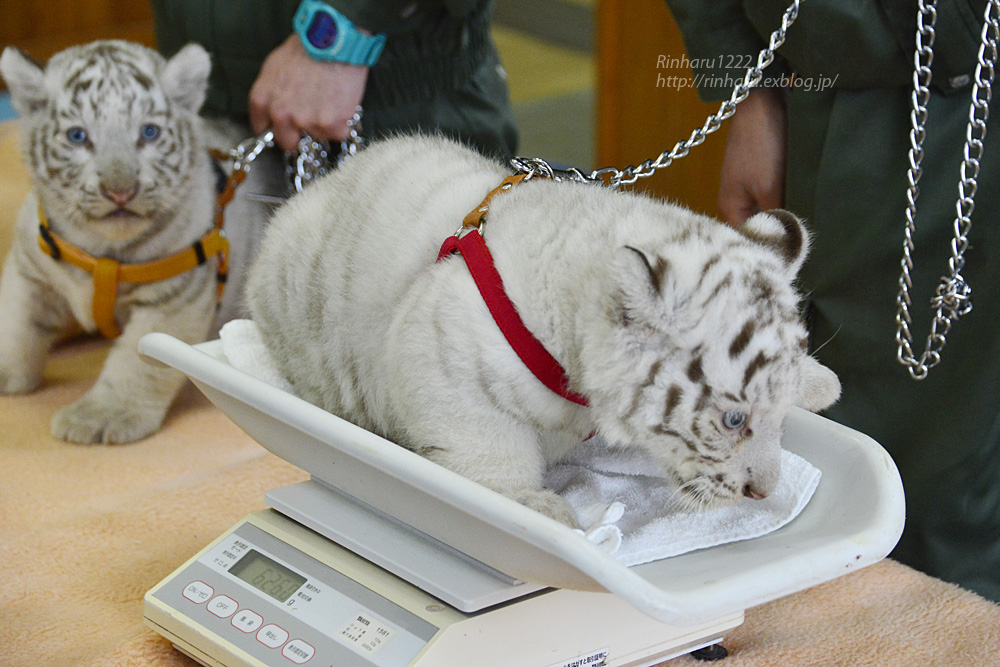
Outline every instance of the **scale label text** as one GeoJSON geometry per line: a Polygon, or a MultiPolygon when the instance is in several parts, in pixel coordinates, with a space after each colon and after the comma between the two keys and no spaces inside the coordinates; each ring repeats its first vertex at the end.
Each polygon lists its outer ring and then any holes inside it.
{"type": "Polygon", "coordinates": [[[385,645],[395,633],[395,629],[363,610],[356,613],[350,622],[340,630],[336,637],[340,642],[357,649],[364,653],[370,654],[374,653],[385,645]]]}
{"type": "Polygon", "coordinates": [[[610,652],[610,648],[605,648],[585,655],[580,655],[564,661],[553,664],[549,667],[599,667],[605,665],[610,652]]]}

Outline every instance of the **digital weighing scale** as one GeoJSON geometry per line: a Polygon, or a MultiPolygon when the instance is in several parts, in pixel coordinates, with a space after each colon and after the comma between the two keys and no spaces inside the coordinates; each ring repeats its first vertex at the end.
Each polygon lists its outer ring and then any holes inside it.
{"type": "Polygon", "coordinates": [[[719,546],[629,568],[622,565],[577,532],[228,365],[219,340],[192,347],[163,334],[150,334],[139,341],[142,355],[181,370],[231,419],[264,447],[313,475],[311,480],[267,493],[268,509],[249,515],[146,594],[144,609],[146,623],[195,660],[209,666],[432,667],[542,667],[647,666],[719,641],[743,621],[743,610],[848,573],[884,558],[900,537],[904,514],[902,487],[895,466],[881,447],[867,437],[805,411],[795,411],[786,419],[783,445],[819,467],[824,476],[810,504],[787,526],[761,538],[719,546]]]}

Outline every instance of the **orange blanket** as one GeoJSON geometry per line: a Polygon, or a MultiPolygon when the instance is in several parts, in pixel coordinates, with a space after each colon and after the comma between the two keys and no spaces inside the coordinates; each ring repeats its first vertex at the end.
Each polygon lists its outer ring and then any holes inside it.
{"type": "MultiPolygon", "coordinates": [[[[261,509],[265,490],[306,479],[306,474],[264,451],[188,385],[159,433],[143,442],[121,446],[77,446],[53,439],[47,425],[55,410],[81,396],[96,378],[109,345],[102,340],[86,339],[59,347],[48,365],[43,387],[32,396],[0,397],[0,659],[2,667],[110,667],[125,666],[190,667],[195,664],[142,624],[142,598],[145,592],[250,510],[261,509]]],[[[919,665],[1000,665],[1000,607],[889,560],[818,587],[746,612],[746,622],[724,641],[732,655],[720,664],[726,667],[824,665],[904,666],[919,665]]],[[[15,211],[26,187],[11,126],[0,124],[0,242],[7,242],[15,211]]],[[[682,656],[670,665],[703,664],[682,656]]]]}

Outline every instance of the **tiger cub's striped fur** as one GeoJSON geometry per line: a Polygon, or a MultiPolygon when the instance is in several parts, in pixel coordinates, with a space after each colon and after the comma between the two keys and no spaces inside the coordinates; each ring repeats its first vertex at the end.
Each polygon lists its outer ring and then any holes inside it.
{"type": "Polygon", "coordinates": [[[808,355],[793,282],[809,243],[801,222],[784,210],[756,215],[738,230],[674,205],[600,187],[535,179],[498,196],[491,205],[484,235],[506,290],[528,328],[567,371],[571,389],[590,399],[584,408],[549,391],[529,372],[498,330],[461,257],[434,262],[440,244],[507,173],[504,168],[444,139],[400,138],[377,143],[288,203],[273,218],[248,283],[249,307],[280,367],[302,397],[554,518],[574,524],[569,505],[541,485],[544,468],[595,430],[616,447],[644,446],[663,466],[652,473],[672,477],[691,506],[710,507],[770,494],[779,478],[781,422],[793,404],[817,411],[840,395],[836,376],[808,355]]]}
{"type": "MultiPolygon", "coordinates": [[[[186,248],[212,227],[215,179],[209,156],[202,144],[197,114],[205,95],[210,64],[207,53],[199,46],[189,45],[168,61],[152,50],[120,41],[104,41],[67,49],[42,66],[11,47],[0,58],[0,69],[20,116],[23,150],[34,183],[18,218],[14,244],[5,261],[0,286],[0,393],[30,392],[40,384],[47,352],[58,338],[73,330],[96,331],[92,310],[93,282],[89,273],[43,254],[38,247],[39,203],[56,234],[91,255],[132,263],[149,262],[186,248]]],[[[119,284],[115,316],[123,331],[111,350],[96,385],[77,402],[57,412],[50,425],[55,436],[77,442],[123,442],[137,440],[157,430],[183,379],[178,372],[150,368],[138,358],[136,346],[141,335],[157,329],[190,341],[203,340],[212,324],[215,295],[215,266],[210,262],[172,278],[151,284],[119,284]]]]}

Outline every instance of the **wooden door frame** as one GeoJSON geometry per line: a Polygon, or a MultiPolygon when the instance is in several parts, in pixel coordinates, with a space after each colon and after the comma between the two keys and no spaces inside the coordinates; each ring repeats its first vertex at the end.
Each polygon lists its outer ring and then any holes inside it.
{"type": "MultiPolygon", "coordinates": [[[[683,57],[686,53],[681,36],[664,0],[598,0],[596,25],[597,79],[596,153],[599,166],[611,165],[621,168],[657,156],[691,134],[720,105],[701,102],[693,85],[693,76],[683,57]]],[[[642,179],[633,186],[683,204],[703,213],[716,216],[719,173],[725,146],[726,130],[725,125],[699,146],[691,149],[691,153],[648,179],[642,179]]]]}

